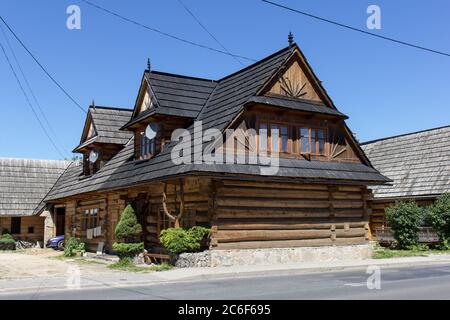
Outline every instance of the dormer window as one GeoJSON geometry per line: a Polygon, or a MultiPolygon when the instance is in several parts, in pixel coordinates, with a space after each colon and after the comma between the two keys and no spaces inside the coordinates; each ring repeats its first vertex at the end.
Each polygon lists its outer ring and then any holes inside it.
{"type": "Polygon", "coordinates": [[[145,134],[145,132],[141,132],[140,147],[140,159],[147,159],[151,157],[155,154],[156,148],[155,138],[151,139],[148,139],[145,134]]]}

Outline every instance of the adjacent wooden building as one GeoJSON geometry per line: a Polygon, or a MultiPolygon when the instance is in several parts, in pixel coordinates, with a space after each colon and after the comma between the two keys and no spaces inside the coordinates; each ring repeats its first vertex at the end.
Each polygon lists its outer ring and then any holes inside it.
{"type": "Polygon", "coordinates": [[[371,187],[374,197],[372,204],[372,212],[370,216],[371,230],[387,226],[385,211],[387,207],[394,205],[396,201],[414,201],[423,206],[430,205],[441,194],[450,192],[450,126],[446,126],[397,136],[390,137],[368,142],[362,144],[363,149],[376,169],[392,180],[392,184],[371,187]]]}
{"type": "Polygon", "coordinates": [[[178,223],[174,218],[182,213],[181,226],[201,225],[211,227],[210,248],[215,250],[363,244],[368,242],[371,192],[368,186],[382,184],[390,181],[374,169],[345,122],[347,116],[338,111],[297,45],[291,45],[254,64],[218,80],[197,78],[148,70],[144,71],[133,110],[91,106],[77,151],[83,154],[84,162],[72,164],[45,198],[48,208],[66,213],[66,234],[83,238],[92,250],[102,243],[108,251],[115,240],[114,229],[126,204],[132,203],[144,228],[143,239],[148,250],[159,250],[159,231],[178,223]],[[262,173],[262,165],[251,161],[251,157],[278,153],[280,159],[273,174],[262,173]],[[201,120],[203,134],[215,132],[214,140],[211,136],[202,140],[171,139],[175,129],[184,128],[194,136],[201,120]],[[236,153],[231,159],[209,163],[200,157],[207,151],[211,157],[236,153]],[[95,113],[100,111],[111,139],[102,143],[105,132],[99,129],[95,113]],[[226,136],[227,129],[242,129],[243,135],[226,136]],[[157,134],[150,140],[145,133],[149,125],[157,134]],[[219,136],[229,143],[224,146],[214,143],[219,136]],[[172,159],[176,153],[185,159],[180,164],[172,159]],[[92,153],[97,162],[88,161],[92,153]]]}
{"type": "Polygon", "coordinates": [[[52,232],[59,232],[64,233],[64,216],[50,213],[47,218],[45,210],[44,198],[64,171],[69,165],[71,161],[38,160],[7,158],[0,158],[0,233],[10,233],[16,239],[31,241],[44,241],[45,227],[45,220],[52,222],[48,225],[52,232]]]}

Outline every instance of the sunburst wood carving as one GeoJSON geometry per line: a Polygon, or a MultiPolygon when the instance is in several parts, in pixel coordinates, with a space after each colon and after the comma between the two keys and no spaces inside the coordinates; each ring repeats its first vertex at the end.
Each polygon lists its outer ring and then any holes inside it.
{"type": "Polygon", "coordinates": [[[304,90],[306,86],[306,83],[302,84],[301,83],[297,81],[294,84],[289,78],[285,77],[280,77],[280,85],[281,89],[287,96],[295,98],[300,98],[306,95],[308,93],[304,90]]]}

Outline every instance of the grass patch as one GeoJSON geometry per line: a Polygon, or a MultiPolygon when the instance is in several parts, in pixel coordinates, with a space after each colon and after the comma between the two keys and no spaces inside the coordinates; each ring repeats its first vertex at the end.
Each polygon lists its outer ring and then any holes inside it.
{"type": "Polygon", "coordinates": [[[450,254],[450,250],[441,250],[433,249],[419,248],[415,248],[408,250],[391,249],[380,246],[375,248],[373,258],[376,259],[383,259],[401,257],[410,257],[417,256],[426,257],[432,254],[450,254]]]}
{"type": "Polygon", "coordinates": [[[133,264],[132,260],[128,258],[125,258],[121,260],[108,266],[108,268],[115,270],[131,272],[140,272],[147,273],[145,272],[165,271],[169,270],[173,268],[174,267],[170,265],[165,263],[158,265],[146,267],[135,266],[137,265],[133,264]]]}

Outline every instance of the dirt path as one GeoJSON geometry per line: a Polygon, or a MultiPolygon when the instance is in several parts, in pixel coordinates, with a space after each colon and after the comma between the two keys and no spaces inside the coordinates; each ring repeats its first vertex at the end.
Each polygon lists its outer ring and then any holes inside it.
{"type": "Polygon", "coordinates": [[[106,268],[106,264],[99,262],[98,263],[80,260],[76,258],[72,259],[60,259],[62,253],[51,249],[28,249],[15,252],[0,252],[0,279],[16,279],[30,277],[49,277],[62,276],[66,275],[71,266],[78,266],[83,274],[90,274],[107,270],[106,268]]]}

